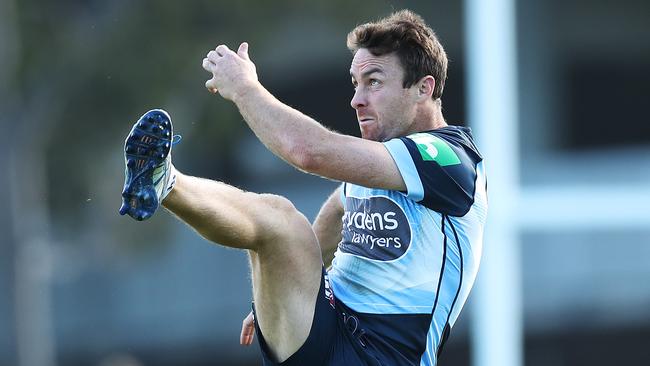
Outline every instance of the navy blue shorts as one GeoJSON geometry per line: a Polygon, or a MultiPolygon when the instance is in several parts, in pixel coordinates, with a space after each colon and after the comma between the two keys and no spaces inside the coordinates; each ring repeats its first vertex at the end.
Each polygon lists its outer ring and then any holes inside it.
{"type": "Polygon", "coordinates": [[[305,342],[295,353],[282,363],[272,361],[268,348],[257,322],[257,315],[255,314],[255,327],[263,358],[263,365],[268,366],[274,365],[293,366],[332,366],[336,365],[357,366],[373,366],[380,365],[379,361],[369,348],[366,336],[366,332],[355,313],[348,308],[342,303],[336,301],[330,287],[326,272],[323,269],[323,273],[315,307],[314,317],[309,335],[305,342]]]}

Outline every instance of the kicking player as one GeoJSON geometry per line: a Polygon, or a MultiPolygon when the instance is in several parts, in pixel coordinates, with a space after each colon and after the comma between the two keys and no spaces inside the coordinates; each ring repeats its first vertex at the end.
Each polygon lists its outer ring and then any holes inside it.
{"type": "MultiPolygon", "coordinates": [[[[313,225],[283,197],[245,192],[224,183],[183,175],[171,165],[172,128],[170,116],[160,109],[148,112],[135,124],[125,143],[127,173],[121,212],[140,220],[150,217],[161,204],[212,242],[246,250],[250,253],[255,317],[254,323],[266,365],[436,365],[437,356],[471,290],[478,268],[487,209],[486,182],[482,160],[468,128],[448,126],[442,114],[441,100],[447,69],[446,53],[433,32],[418,15],[404,9],[378,21],[357,26],[348,36],[348,46],[353,55],[350,71],[354,94],[350,104],[356,111],[362,139],[334,133],[307,116],[275,99],[258,81],[255,65],[249,57],[247,44],[243,42],[235,52],[222,44],[207,54],[202,67],[212,75],[205,88],[235,103],[250,128],[272,152],[302,171],[344,182],[325,202],[313,225]]],[[[245,320],[241,343],[252,341],[251,318],[245,320]]]]}

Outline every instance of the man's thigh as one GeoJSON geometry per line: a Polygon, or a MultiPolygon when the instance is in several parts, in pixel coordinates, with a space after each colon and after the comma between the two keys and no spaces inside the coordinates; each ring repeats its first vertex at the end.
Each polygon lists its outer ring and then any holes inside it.
{"type": "MultiPolygon", "coordinates": [[[[313,320],[308,337],[296,352],[295,352],[287,359],[283,360],[282,365],[293,366],[299,366],[308,365],[317,366],[328,365],[337,332],[337,316],[334,308],[328,297],[327,291],[325,287],[325,280],[322,276],[319,289],[317,293],[313,320]]],[[[277,358],[272,356],[266,337],[266,333],[262,331],[259,326],[259,320],[264,317],[257,313],[257,308],[254,303],[253,308],[255,315],[255,324],[257,337],[262,353],[264,366],[271,366],[278,365],[277,358]]]]}
{"type": "Polygon", "coordinates": [[[301,346],[307,338],[313,317],[316,294],[319,287],[322,265],[320,246],[308,220],[285,198],[274,195],[245,192],[223,183],[178,174],[176,185],[165,201],[165,207],[181,218],[206,238],[221,245],[248,250],[250,254],[253,285],[253,296],[256,303],[260,327],[265,335],[274,358],[281,360],[287,358],[301,346]]]}
{"type": "Polygon", "coordinates": [[[292,206],[288,209],[289,201],[281,197],[268,195],[261,198],[261,206],[268,208],[267,214],[281,214],[285,216],[281,226],[271,227],[272,233],[267,233],[268,241],[259,245],[255,250],[249,250],[250,256],[254,298],[256,310],[256,321],[264,337],[274,361],[284,361],[299,349],[308,337],[312,324],[317,296],[321,284],[322,270],[322,262],[319,244],[308,220],[292,206]]]}

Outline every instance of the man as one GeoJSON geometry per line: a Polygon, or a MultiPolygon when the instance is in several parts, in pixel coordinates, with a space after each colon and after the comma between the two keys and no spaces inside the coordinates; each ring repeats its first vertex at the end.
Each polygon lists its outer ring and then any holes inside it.
{"type": "MultiPolygon", "coordinates": [[[[277,100],[258,81],[254,63],[250,60],[246,42],[235,53],[222,44],[208,53],[202,65],[213,77],[204,86],[234,103],[256,136],[274,153],[302,171],[345,182],[326,200],[313,226],[283,197],[245,192],[226,184],[183,175],[171,165],[172,130],[170,117],[162,110],[149,111],[135,124],[125,143],[127,174],[121,212],[140,220],[150,217],[160,203],[208,239],[225,246],[246,249],[250,255],[256,329],[266,365],[435,365],[438,353],[465,302],[475,278],[480,257],[487,206],[485,177],[481,158],[467,128],[448,126],[442,115],[440,100],[446,76],[447,56],[432,30],[414,12],[400,11],[384,19],[357,27],[348,35],[348,46],[353,54],[350,72],[355,92],[350,105],[356,110],[362,138],[346,136],[327,130],[317,122],[277,100]]],[[[245,320],[241,343],[250,343],[252,334],[245,320]]]]}

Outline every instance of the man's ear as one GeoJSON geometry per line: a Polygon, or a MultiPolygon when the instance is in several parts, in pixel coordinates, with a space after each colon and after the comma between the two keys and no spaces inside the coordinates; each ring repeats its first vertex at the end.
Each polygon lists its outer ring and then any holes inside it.
{"type": "Polygon", "coordinates": [[[431,75],[427,75],[421,79],[418,83],[418,94],[419,98],[424,100],[429,99],[432,97],[434,90],[436,81],[431,75]]]}

